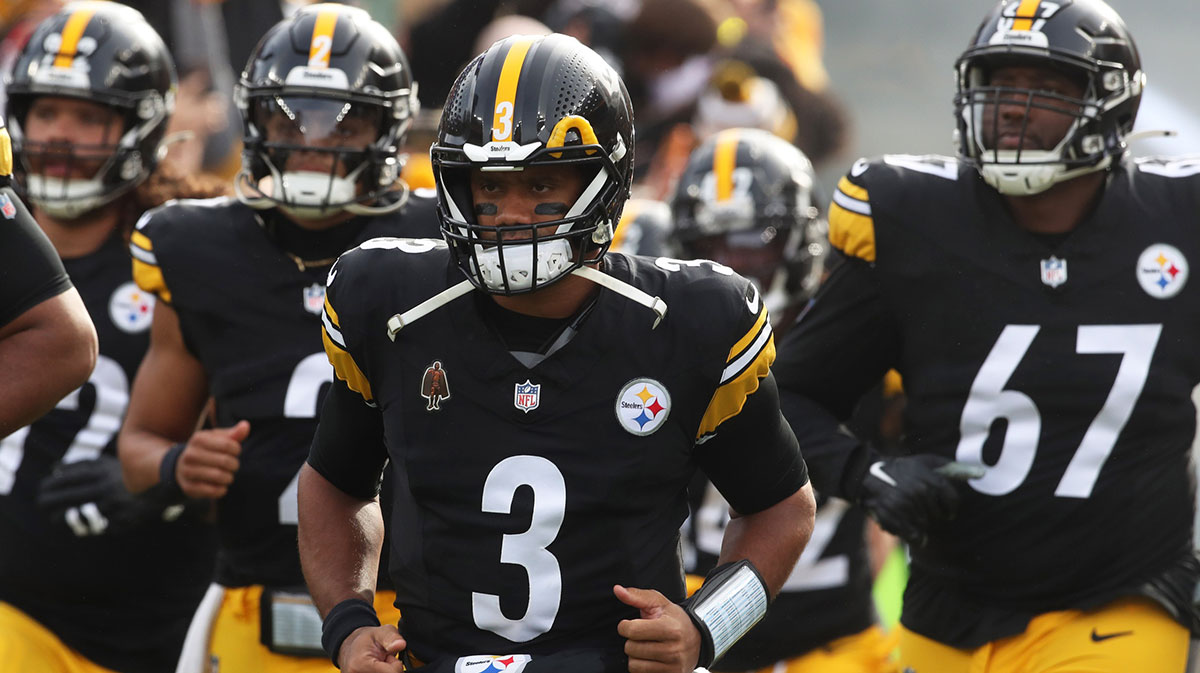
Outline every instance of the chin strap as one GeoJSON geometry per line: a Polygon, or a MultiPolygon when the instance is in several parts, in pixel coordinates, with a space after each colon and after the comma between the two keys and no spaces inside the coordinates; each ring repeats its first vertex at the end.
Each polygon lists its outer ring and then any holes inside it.
{"type": "MultiPolygon", "coordinates": [[[[667,313],[667,304],[659,297],[651,296],[632,285],[587,266],[575,268],[572,273],[592,281],[652,310],[656,316],[651,328],[656,328],[667,313]]],[[[412,323],[473,290],[475,286],[470,280],[465,280],[433,296],[407,311],[393,315],[386,323],[388,338],[394,341],[398,332],[412,323]]]]}
{"type": "Polygon", "coordinates": [[[652,310],[656,315],[652,329],[657,327],[665,316],[667,311],[667,304],[657,296],[651,296],[639,289],[625,282],[587,266],[582,266],[572,270],[573,274],[590,280],[652,310]]]}
{"type": "Polygon", "coordinates": [[[1166,138],[1179,136],[1176,130],[1161,129],[1159,130],[1146,130],[1130,133],[1124,137],[1126,144],[1148,138],[1166,138]]]}
{"type": "Polygon", "coordinates": [[[444,305],[472,291],[475,285],[469,280],[464,280],[459,283],[437,294],[405,312],[393,315],[387,322],[387,333],[390,339],[394,342],[397,333],[406,326],[425,316],[444,305]]]}

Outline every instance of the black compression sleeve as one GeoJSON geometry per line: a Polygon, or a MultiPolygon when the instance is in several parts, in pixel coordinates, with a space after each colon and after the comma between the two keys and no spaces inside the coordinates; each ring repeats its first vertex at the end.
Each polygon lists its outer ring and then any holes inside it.
{"type": "Polygon", "coordinates": [[[850,417],[860,397],[880,381],[884,374],[898,363],[900,337],[898,329],[884,302],[874,271],[868,263],[856,258],[846,258],[822,285],[813,302],[779,344],[777,359],[772,368],[778,379],[780,388],[809,397],[832,411],[837,418],[844,420],[850,417]]]}
{"type": "Polygon", "coordinates": [[[30,213],[10,187],[0,187],[0,327],[7,324],[31,308],[70,289],[72,284],[57,253],[30,213]]]}
{"type": "Polygon", "coordinates": [[[828,410],[808,398],[785,390],[780,390],[780,403],[785,417],[793,429],[801,446],[814,488],[822,495],[836,496],[854,502],[858,497],[862,478],[875,455],[870,448],[856,438],[838,422],[828,410]]]}
{"type": "Polygon", "coordinates": [[[382,416],[378,410],[367,405],[360,395],[350,390],[344,381],[335,378],[326,396],[307,463],[336,487],[348,494],[366,500],[373,499],[378,493],[381,476],[387,457],[383,431],[382,416]]]}
{"type": "Polygon", "coordinates": [[[743,515],[759,512],[783,500],[808,483],[808,473],[795,436],[779,410],[779,393],[772,374],[768,374],[760,383],[759,388],[747,398],[741,412],[721,424],[712,438],[695,448],[695,458],[700,467],[735,511],[743,515]]]}

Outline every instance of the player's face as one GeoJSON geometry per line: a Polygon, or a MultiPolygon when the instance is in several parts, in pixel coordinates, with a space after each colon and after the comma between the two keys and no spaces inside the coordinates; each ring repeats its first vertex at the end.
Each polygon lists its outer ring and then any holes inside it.
{"type": "MultiPolygon", "coordinates": [[[[485,172],[475,169],[471,172],[471,187],[477,223],[486,227],[498,227],[534,224],[562,219],[582,192],[584,179],[581,173],[573,167],[558,167],[543,165],[534,165],[519,171],[485,172]]],[[[504,232],[504,240],[517,240],[532,237],[532,231],[527,229],[504,232]]],[[[553,234],[553,226],[539,229],[539,235],[553,234]]]]}
{"type": "Polygon", "coordinates": [[[30,172],[46,177],[65,179],[87,179],[93,177],[103,164],[112,154],[123,131],[123,121],[119,112],[113,108],[99,103],[66,97],[40,96],[32,102],[23,128],[29,148],[30,172]]]}
{"type": "Polygon", "coordinates": [[[263,127],[267,143],[296,147],[289,151],[281,169],[285,171],[309,171],[344,176],[361,161],[356,155],[360,153],[378,137],[381,123],[379,111],[370,106],[332,100],[296,97],[275,98],[266,114],[263,127]],[[311,148],[324,151],[306,151],[302,148],[311,148]]]}
{"type": "Polygon", "coordinates": [[[1079,106],[1063,99],[1079,100],[1084,94],[1084,84],[1062,72],[1039,66],[1013,66],[998,67],[992,73],[988,86],[1030,90],[1036,92],[1032,96],[1024,92],[1000,93],[998,104],[984,104],[982,124],[984,146],[988,149],[1011,150],[1051,150],[1064,138],[1080,110],[1079,106]]]}

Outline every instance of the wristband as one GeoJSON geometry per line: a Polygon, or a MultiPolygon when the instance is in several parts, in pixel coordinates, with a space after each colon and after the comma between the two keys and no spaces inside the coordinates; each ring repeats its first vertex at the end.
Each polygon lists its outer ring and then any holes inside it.
{"type": "Polygon", "coordinates": [[[164,455],[159,465],[159,482],[161,486],[161,492],[164,498],[170,501],[182,501],[185,497],[177,481],[176,468],[181,455],[186,447],[186,442],[174,444],[164,455]]]}
{"type": "Polygon", "coordinates": [[[758,571],[750,561],[744,559],[733,563],[723,564],[710,572],[701,588],[680,604],[696,626],[701,635],[701,647],[697,667],[708,668],[765,616],[769,601],[769,593],[758,571]]]}
{"type": "Polygon", "coordinates": [[[351,598],[343,601],[334,606],[325,617],[322,624],[321,645],[330,656],[334,666],[340,668],[338,659],[343,642],[353,631],[365,626],[380,626],[380,622],[372,604],[360,598],[351,598]]]}

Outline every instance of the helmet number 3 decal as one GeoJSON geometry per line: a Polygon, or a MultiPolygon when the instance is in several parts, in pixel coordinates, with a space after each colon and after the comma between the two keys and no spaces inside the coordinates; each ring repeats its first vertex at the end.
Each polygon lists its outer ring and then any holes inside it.
{"type": "Polygon", "coordinates": [[[496,104],[493,123],[493,140],[498,142],[510,139],[512,130],[513,114],[513,103],[510,101],[502,101],[496,104]]]}

